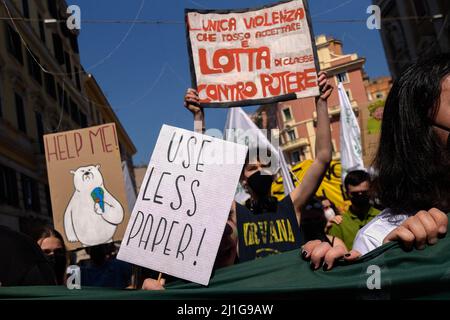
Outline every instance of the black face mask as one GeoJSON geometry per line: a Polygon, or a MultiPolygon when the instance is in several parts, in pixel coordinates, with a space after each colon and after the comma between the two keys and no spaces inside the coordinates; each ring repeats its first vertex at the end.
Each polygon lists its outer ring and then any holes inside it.
{"type": "Polygon", "coordinates": [[[269,195],[271,188],[271,187],[273,180],[273,176],[271,175],[262,175],[260,171],[253,173],[247,180],[249,186],[254,193],[260,198],[265,198],[269,195]]]}
{"type": "Polygon", "coordinates": [[[351,200],[352,204],[359,208],[364,208],[370,205],[370,198],[367,192],[361,192],[359,193],[352,193],[351,200]]]}
{"type": "Polygon", "coordinates": [[[50,255],[46,255],[46,258],[47,260],[50,264],[53,269],[55,268],[56,262],[56,258],[54,254],[50,255]]]}

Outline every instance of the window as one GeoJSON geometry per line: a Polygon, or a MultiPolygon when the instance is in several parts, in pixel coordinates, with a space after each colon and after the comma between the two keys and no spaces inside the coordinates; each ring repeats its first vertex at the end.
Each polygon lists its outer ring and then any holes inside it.
{"type": "Polygon", "coordinates": [[[50,217],[52,217],[52,211],[51,200],[50,191],[48,185],[45,185],[44,190],[45,190],[45,194],[47,207],[47,212],[50,217]]]}
{"type": "Polygon", "coordinates": [[[18,33],[8,24],[6,26],[7,33],[6,37],[7,41],[7,47],[9,52],[16,58],[19,63],[23,65],[23,59],[22,46],[21,39],[18,33]]]}
{"type": "Polygon", "coordinates": [[[72,49],[75,53],[79,53],[79,48],[78,44],[77,35],[75,34],[71,34],[70,38],[70,42],[72,49]]]}
{"type": "Polygon", "coordinates": [[[64,53],[62,41],[58,34],[52,34],[53,39],[54,53],[55,57],[60,65],[64,64],[65,60],[64,53]]]}
{"type": "Polygon", "coordinates": [[[296,138],[295,131],[294,129],[290,129],[287,133],[288,133],[289,141],[294,141],[296,138]]]}
{"type": "Polygon", "coordinates": [[[47,3],[48,9],[50,13],[53,18],[57,19],[59,15],[58,14],[57,1],[53,0],[47,0],[47,3]]]}
{"type": "Polygon", "coordinates": [[[343,83],[347,83],[348,81],[348,76],[346,72],[342,72],[344,73],[340,73],[336,75],[336,78],[339,84],[341,82],[343,83]]]}
{"type": "Polygon", "coordinates": [[[62,89],[61,85],[58,84],[57,87],[59,103],[59,106],[65,110],[68,114],[69,111],[69,98],[66,91],[62,89]]]}
{"type": "Polygon", "coordinates": [[[35,212],[40,212],[39,186],[37,182],[33,179],[23,174],[21,174],[22,186],[22,191],[24,204],[24,208],[27,210],[31,210],[35,212]]]}
{"type": "Polygon", "coordinates": [[[46,91],[52,98],[56,100],[57,99],[55,85],[55,80],[53,75],[48,73],[46,73],[44,74],[45,78],[45,83],[46,91]]]}
{"type": "Polygon", "coordinates": [[[78,68],[74,66],[74,67],[75,78],[77,87],[81,92],[81,86],[80,77],[79,70],[78,68]]]}
{"type": "Polygon", "coordinates": [[[28,19],[30,18],[30,16],[28,0],[22,0],[23,16],[28,19]]]}
{"type": "Polygon", "coordinates": [[[294,151],[292,154],[292,162],[297,163],[301,161],[300,154],[300,152],[298,151],[294,151]]]}
{"type": "Polygon", "coordinates": [[[429,15],[429,10],[426,1],[420,0],[414,0],[414,4],[417,16],[422,17],[420,16],[425,16],[429,15]]]}
{"type": "Polygon", "coordinates": [[[39,59],[34,53],[32,54],[28,51],[27,50],[28,69],[29,73],[38,83],[42,85],[42,76],[41,69],[39,65],[40,62],[39,59]]]}
{"type": "Polygon", "coordinates": [[[45,153],[44,142],[43,137],[44,133],[44,129],[42,117],[41,113],[35,112],[36,123],[37,133],[38,142],[39,142],[40,153],[43,154],[45,153]]]}
{"type": "Polygon", "coordinates": [[[87,117],[85,113],[81,111],[80,112],[80,125],[82,128],[86,128],[88,125],[87,121],[87,117]]]}
{"type": "Polygon", "coordinates": [[[0,165],[0,203],[18,207],[19,203],[18,190],[17,177],[16,173],[13,169],[0,165]]]}
{"type": "Polygon", "coordinates": [[[285,108],[287,109],[283,109],[283,114],[285,121],[289,121],[293,119],[292,118],[291,112],[289,108],[285,108]]]}
{"type": "Polygon", "coordinates": [[[68,75],[69,73],[70,78],[72,78],[72,74],[71,61],[70,56],[67,51],[66,53],[65,51],[64,56],[65,54],[65,59],[66,71],[68,75]]]}
{"type": "Polygon", "coordinates": [[[38,21],[40,37],[45,46],[46,43],[46,39],[45,28],[42,16],[38,14],[38,21]]]}
{"type": "Polygon", "coordinates": [[[346,89],[345,91],[350,101],[352,101],[353,100],[351,92],[349,89],[346,89]]]}
{"type": "Polygon", "coordinates": [[[16,93],[15,92],[15,97],[16,113],[17,117],[18,129],[23,132],[26,133],[26,123],[24,105],[23,100],[21,96],[16,93]]]}
{"type": "Polygon", "coordinates": [[[96,112],[96,118],[97,124],[101,124],[103,123],[101,118],[100,115],[99,111],[97,109],[96,112]]]}
{"type": "Polygon", "coordinates": [[[79,125],[80,125],[80,112],[77,104],[71,99],[70,100],[70,114],[73,121],[79,125]]]}
{"type": "Polygon", "coordinates": [[[3,116],[2,109],[3,95],[2,97],[3,92],[2,90],[2,86],[1,77],[0,79],[0,119],[3,116]]]}

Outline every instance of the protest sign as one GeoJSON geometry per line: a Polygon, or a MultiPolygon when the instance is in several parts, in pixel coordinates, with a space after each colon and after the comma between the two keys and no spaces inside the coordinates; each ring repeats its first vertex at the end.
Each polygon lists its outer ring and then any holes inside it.
{"type": "Polygon", "coordinates": [[[245,146],[170,126],[164,125],[161,130],[145,176],[118,255],[118,259],[204,285],[208,284],[219,246],[245,159],[247,150],[245,146]]]}
{"type": "Polygon", "coordinates": [[[254,9],[228,10],[205,10],[185,9],[186,29],[191,72],[193,86],[198,90],[201,104],[206,107],[226,107],[252,105],[290,100],[319,95],[317,82],[318,62],[312,28],[307,5],[303,0],[294,0],[254,9]]]}
{"type": "Polygon", "coordinates": [[[80,247],[92,246],[122,239],[129,216],[121,165],[119,146],[115,124],[111,123],[98,126],[76,130],[44,135],[44,139],[46,160],[55,229],[64,236],[67,248],[71,250],[80,247]]]}

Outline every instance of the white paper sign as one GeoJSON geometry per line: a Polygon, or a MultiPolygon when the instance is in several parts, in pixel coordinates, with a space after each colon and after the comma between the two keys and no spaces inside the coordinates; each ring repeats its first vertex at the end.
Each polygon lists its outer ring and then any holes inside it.
{"type": "Polygon", "coordinates": [[[118,259],[204,285],[208,284],[217,253],[247,152],[247,147],[167,125],[163,125],[149,164],[118,255],[118,259]]]}

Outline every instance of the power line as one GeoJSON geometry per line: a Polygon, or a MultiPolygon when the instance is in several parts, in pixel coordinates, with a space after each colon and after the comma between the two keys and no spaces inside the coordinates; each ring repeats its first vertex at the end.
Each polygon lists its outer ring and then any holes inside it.
{"type": "MultiPolygon", "coordinates": [[[[131,24],[154,25],[183,25],[186,23],[184,21],[176,20],[161,20],[143,19],[139,20],[125,19],[86,19],[81,21],[82,24],[131,24]]],[[[445,16],[441,14],[430,16],[415,16],[393,17],[389,17],[381,18],[381,21],[392,21],[415,20],[432,20],[443,19],[445,16]]],[[[28,22],[43,22],[47,24],[60,23],[66,23],[66,20],[56,19],[35,19],[20,17],[0,17],[0,20],[12,20],[28,22]]],[[[357,23],[366,22],[368,19],[317,19],[312,22],[319,23],[357,23]]]]}

